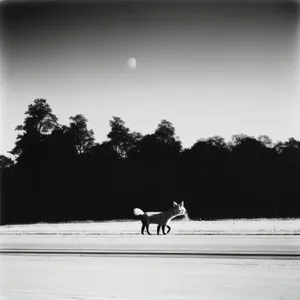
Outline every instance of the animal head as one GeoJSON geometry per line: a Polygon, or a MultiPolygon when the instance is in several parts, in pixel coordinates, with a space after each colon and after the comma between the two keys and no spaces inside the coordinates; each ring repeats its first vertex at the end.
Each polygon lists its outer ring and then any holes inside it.
{"type": "Polygon", "coordinates": [[[183,201],[179,204],[174,201],[173,202],[173,207],[178,215],[184,215],[186,212],[186,210],[184,206],[184,201],[183,201]]]}

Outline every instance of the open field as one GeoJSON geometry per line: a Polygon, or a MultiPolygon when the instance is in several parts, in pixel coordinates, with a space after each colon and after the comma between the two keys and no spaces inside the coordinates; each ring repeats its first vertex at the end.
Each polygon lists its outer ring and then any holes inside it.
{"type": "MultiPolygon", "coordinates": [[[[211,221],[175,221],[171,222],[172,229],[170,233],[172,235],[253,235],[295,235],[300,234],[300,219],[287,219],[283,220],[275,219],[258,219],[256,220],[233,220],[211,221]]],[[[27,225],[9,225],[0,227],[0,234],[61,234],[65,235],[72,234],[105,235],[125,235],[140,234],[140,229],[141,225],[140,221],[111,221],[109,222],[90,222],[47,224],[46,223],[27,225]]],[[[156,235],[156,226],[152,224],[149,230],[156,235]]]]}
{"type": "Polygon", "coordinates": [[[300,300],[300,265],[298,260],[258,259],[204,258],[186,257],[182,258],[166,257],[124,257],[56,255],[0,255],[0,300],[7,300],[154,300],[242,300],[300,300]]]}
{"type": "Polygon", "coordinates": [[[140,235],[140,222],[128,221],[93,223],[41,224],[0,227],[0,299],[7,300],[122,300],[154,299],[163,300],[225,300],[229,299],[260,300],[300,300],[300,220],[257,220],[253,221],[241,220],[228,220],[211,222],[187,221],[175,221],[171,223],[172,231],[168,236],[156,235],[156,226],[149,227],[154,235],[140,235]]]}

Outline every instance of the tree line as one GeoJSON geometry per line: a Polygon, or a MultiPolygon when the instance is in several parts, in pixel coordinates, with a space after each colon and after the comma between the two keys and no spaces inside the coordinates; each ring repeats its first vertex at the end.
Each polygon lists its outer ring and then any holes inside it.
{"type": "Polygon", "coordinates": [[[132,218],[132,208],[137,207],[150,211],[166,210],[171,207],[173,201],[184,201],[190,218],[206,220],[229,218],[283,218],[300,216],[300,142],[292,138],[285,142],[273,143],[268,136],[262,135],[257,138],[242,134],[232,136],[231,141],[227,142],[220,135],[197,140],[191,148],[183,148],[180,139],[176,136],[173,124],[167,120],[162,119],[153,133],[144,135],[138,132],[132,132],[121,118],[115,116],[109,121],[110,129],[105,142],[96,143],[93,130],[88,129],[88,120],[80,113],[70,118],[69,126],[60,125],[50,106],[45,99],[36,99],[28,107],[23,124],[16,127],[18,134],[14,148],[9,152],[15,156],[15,161],[4,155],[0,155],[1,181],[1,216],[2,224],[11,224],[22,223],[122,219],[132,218]]]}

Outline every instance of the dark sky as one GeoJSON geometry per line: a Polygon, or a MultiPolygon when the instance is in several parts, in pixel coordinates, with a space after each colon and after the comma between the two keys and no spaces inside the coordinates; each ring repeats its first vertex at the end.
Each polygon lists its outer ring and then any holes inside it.
{"type": "Polygon", "coordinates": [[[22,123],[27,106],[36,98],[45,97],[62,124],[68,124],[68,117],[82,112],[89,121],[89,127],[95,130],[97,142],[104,141],[109,130],[109,120],[114,116],[120,116],[131,129],[145,133],[152,133],[161,119],[166,118],[173,123],[184,146],[190,146],[199,138],[218,134],[226,138],[239,132],[251,135],[267,134],[275,140],[291,137],[300,138],[298,93],[299,77],[299,45],[298,4],[293,1],[225,1],[126,1],[1,1],[1,87],[2,133],[5,137],[1,152],[12,149],[16,134],[14,130],[16,125],[22,123]],[[137,59],[137,68],[131,70],[126,63],[129,56],[137,59]]]}

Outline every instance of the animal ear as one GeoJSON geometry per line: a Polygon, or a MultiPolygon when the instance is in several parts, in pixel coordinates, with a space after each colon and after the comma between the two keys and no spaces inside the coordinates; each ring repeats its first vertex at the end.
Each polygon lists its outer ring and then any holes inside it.
{"type": "Polygon", "coordinates": [[[175,207],[179,205],[174,201],[173,200],[173,206],[175,207]]]}
{"type": "Polygon", "coordinates": [[[184,202],[183,200],[180,204],[181,208],[182,207],[184,206],[184,202]]]}

